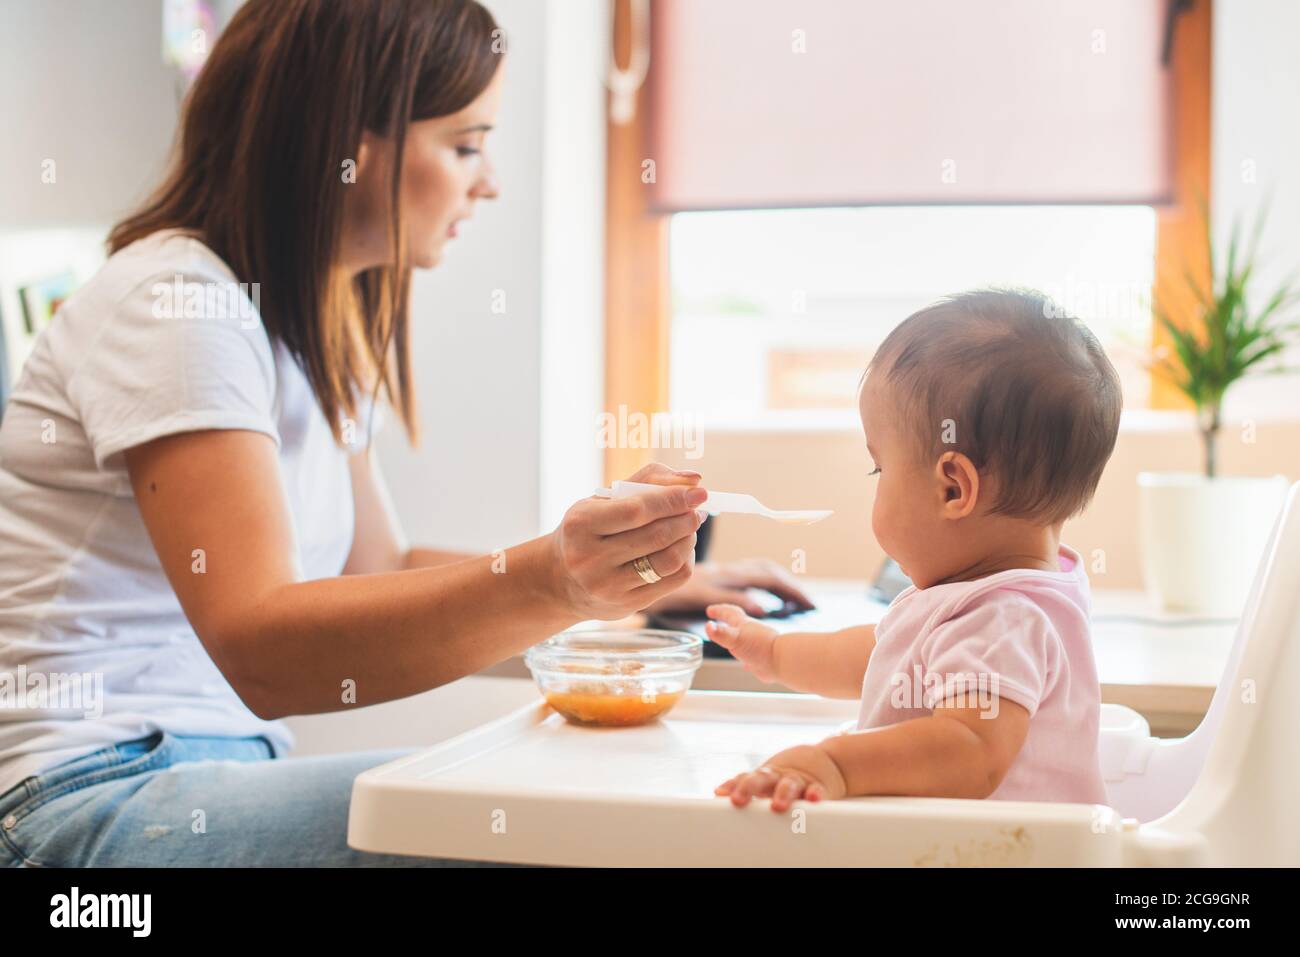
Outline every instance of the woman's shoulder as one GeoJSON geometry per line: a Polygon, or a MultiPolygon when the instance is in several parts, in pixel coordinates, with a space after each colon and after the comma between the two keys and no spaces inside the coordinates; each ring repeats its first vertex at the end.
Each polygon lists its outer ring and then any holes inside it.
{"type": "Polygon", "coordinates": [[[169,229],[155,232],[133,242],[111,254],[97,273],[78,290],[82,298],[95,297],[102,305],[112,305],[120,302],[148,283],[152,293],[153,287],[168,280],[238,285],[235,275],[228,265],[193,232],[179,229],[169,229]]]}
{"type": "Polygon", "coordinates": [[[132,337],[144,340],[157,336],[171,338],[191,332],[195,320],[210,320],[221,326],[231,326],[246,337],[256,352],[271,352],[261,317],[257,284],[240,283],[226,263],[194,233],[181,230],[160,230],[114,251],[93,275],[78,287],[64,303],[51,326],[51,332],[68,344],[105,338],[113,327],[123,327],[132,337]]]}
{"type": "Polygon", "coordinates": [[[274,350],[261,320],[256,292],[237,282],[229,267],[196,236],[174,229],[151,234],[114,252],[94,275],[67,300],[36,346],[49,352],[69,395],[99,383],[112,383],[127,392],[135,379],[161,390],[168,382],[195,393],[199,383],[212,379],[214,385],[241,379],[255,383],[259,395],[274,394],[276,376],[274,350]]]}

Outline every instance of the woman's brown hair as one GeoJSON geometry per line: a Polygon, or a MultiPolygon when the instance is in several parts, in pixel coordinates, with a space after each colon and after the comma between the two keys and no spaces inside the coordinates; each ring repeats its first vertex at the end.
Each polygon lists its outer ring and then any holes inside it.
{"type": "Polygon", "coordinates": [[[492,15],[475,0],[247,0],[219,39],[186,99],[173,169],[144,207],[115,226],[107,239],[110,254],[161,229],[190,230],[229,265],[240,282],[258,283],[261,316],[269,337],[282,343],[301,366],[336,439],[341,441],[343,419],[356,414],[358,390],[383,390],[414,442],[418,432],[410,366],[408,305],[410,280],[399,205],[402,154],[408,122],[453,114],[473,102],[488,85],[498,67],[502,42],[492,15]],[[364,129],[392,139],[395,145],[389,228],[394,265],[372,268],[341,282],[337,275],[348,164],[356,159],[364,129]]]}

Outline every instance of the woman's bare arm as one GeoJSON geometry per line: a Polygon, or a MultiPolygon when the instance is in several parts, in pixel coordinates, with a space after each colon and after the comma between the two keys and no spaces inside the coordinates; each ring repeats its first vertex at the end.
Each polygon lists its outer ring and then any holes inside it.
{"type": "Polygon", "coordinates": [[[355,514],[353,543],[342,574],[360,574],[439,566],[465,560],[476,556],[469,553],[409,546],[380,467],[371,447],[353,454],[348,458],[355,514]]]}
{"type": "MultiPolygon", "coordinates": [[[[439,567],[304,581],[273,440],[260,432],[217,430],[170,435],[127,451],[126,462],[141,515],[179,602],[208,653],[250,709],[263,718],[340,710],[353,705],[343,692],[354,687],[356,704],[372,704],[424,691],[487,667],[585,618],[616,618],[646,606],[690,577],[701,490],[680,485],[622,501],[586,499],[573,506],[556,532],[504,551],[504,568],[489,555],[439,567]],[[629,563],[640,554],[649,554],[663,581],[645,585],[629,563]]],[[[641,481],[674,482],[672,471],[657,465],[637,473],[641,481]]]]}

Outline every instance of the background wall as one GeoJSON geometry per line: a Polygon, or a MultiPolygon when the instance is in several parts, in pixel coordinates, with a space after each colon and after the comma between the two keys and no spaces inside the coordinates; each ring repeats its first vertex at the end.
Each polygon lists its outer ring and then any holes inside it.
{"type": "Polygon", "coordinates": [[[416,274],[413,292],[414,347],[424,438],[420,448],[410,449],[395,422],[381,433],[378,449],[397,504],[413,542],[485,552],[532,537],[558,520],[566,505],[600,484],[600,460],[593,436],[603,388],[603,126],[604,4],[596,0],[492,0],[487,4],[507,32],[509,44],[501,112],[487,146],[501,183],[500,199],[481,203],[437,270],[416,274]]]}
{"type": "MultiPolygon", "coordinates": [[[[1291,106],[1300,98],[1300,60],[1294,48],[1300,33],[1300,4],[1290,0],[1216,0],[1213,9],[1212,145],[1212,201],[1215,230],[1221,245],[1226,243],[1233,218],[1239,216],[1248,224],[1267,205],[1269,218],[1260,245],[1261,257],[1255,296],[1261,300],[1289,275],[1300,275],[1300,120],[1291,106]]],[[[1300,415],[1300,374],[1243,381],[1227,401],[1227,415],[1264,417],[1262,410],[1295,421],[1300,415]]],[[[1300,348],[1292,349],[1289,365],[1300,369],[1300,348]]],[[[1290,473],[1300,479],[1300,465],[1290,473]]]]}
{"type": "Polygon", "coordinates": [[[0,225],[5,231],[40,227],[108,224],[142,198],[163,170],[176,122],[181,91],[176,74],[161,61],[162,4],[153,0],[54,0],[50,2],[0,0],[0,100],[4,122],[4,148],[0,153],[0,225]],[[55,160],[56,183],[42,183],[43,161],[55,160]]]}
{"type": "Polygon", "coordinates": [[[0,316],[13,369],[20,367],[30,344],[20,333],[22,322],[18,288],[70,270],[78,283],[90,277],[103,259],[102,242],[110,223],[145,195],[162,171],[178,116],[179,88],[176,74],[164,65],[161,56],[161,4],[150,0],[110,3],[82,0],[36,3],[25,0],[0,0],[0,104],[4,148],[0,150],[0,316]]]}

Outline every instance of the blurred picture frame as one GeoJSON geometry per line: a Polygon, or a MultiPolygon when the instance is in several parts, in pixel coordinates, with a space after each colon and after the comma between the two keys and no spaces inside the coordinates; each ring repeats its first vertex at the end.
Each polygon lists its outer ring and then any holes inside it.
{"type": "Polygon", "coordinates": [[[48,325],[65,300],[70,296],[77,286],[76,276],[71,267],[47,274],[44,278],[21,285],[9,283],[0,288],[0,411],[18,380],[21,368],[41,331],[48,325]]]}
{"type": "Polygon", "coordinates": [[[75,278],[71,270],[62,270],[50,277],[18,287],[18,297],[21,304],[24,331],[28,337],[34,338],[47,325],[64,301],[71,295],[75,288],[75,278]]]}

